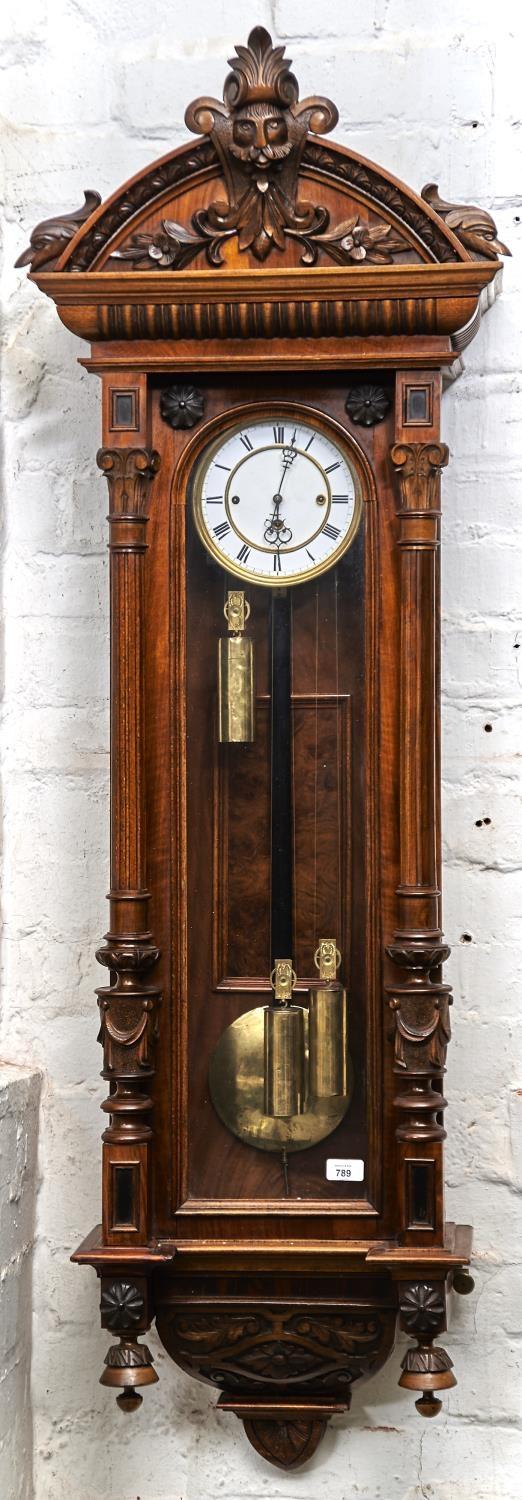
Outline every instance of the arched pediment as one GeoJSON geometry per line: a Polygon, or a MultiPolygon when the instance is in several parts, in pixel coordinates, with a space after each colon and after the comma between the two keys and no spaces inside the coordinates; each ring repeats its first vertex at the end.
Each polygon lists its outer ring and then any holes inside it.
{"type": "Polygon", "coordinates": [[[282,47],[274,47],[267,31],[257,26],[232,58],[221,101],[204,95],[187,106],[186,126],[200,138],[171,152],[131,179],[104,203],[90,190],[82,209],[38,225],[17,264],[29,264],[41,287],[57,300],[64,322],[90,338],[246,336],[265,337],[292,330],[290,287],[295,298],[294,336],[394,332],[450,333],[468,321],[504,247],[497,241],[495,223],[485,211],[445,202],[431,183],[420,196],[390,174],[346,147],[324,139],[337,124],[338,112],[332,101],[315,95],[300,102],[298,85],[282,47]],[[80,321],[63,312],[72,300],[90,310],[80,321]],[[278,278],[291,278],[284,290],[285,319],[279,313],[278,278]]]}
{"type": "MultiPolygon", "coordinates": [[[[505,250],[496,242],[494,222],[481,210],[455,207],[439,199],[437,186],[430,184],[421,197],[380,167],[335,142],[324,144],[316,138],[328,134],[339,119],[335,105],[326,98],[313,97],[300,102],[297,82],[282,47],[274,47],[268,33],[259,26],[252,31],[246,47],[239,46],[223,90],[223,102],[203,96],[186,107],[186,124],[203,140],[182,146],[144,169],[102,204],[92,192],[86,194],[86,209],[36,228],[33,264],[68,271],[119,271],[123,260],[128,268],[173,270],[269,263],[273,266],[448,263],[505,250]]],[[[30,249],[21,258],[21,264],[30,259],[30,249]]]]}

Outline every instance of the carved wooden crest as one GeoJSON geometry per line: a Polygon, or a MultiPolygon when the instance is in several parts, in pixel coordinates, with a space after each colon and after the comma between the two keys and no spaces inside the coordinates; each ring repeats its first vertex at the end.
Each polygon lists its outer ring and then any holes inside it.
{"type": "Polygon", "coordinates": [[[180,147],[135,177],[103,205],[97,193],[87,192],[85,208],[38,224],[17,264],[76,272],[106,269],[117,274],[124,266],[137,271],[181,271],[188,267],[235,267],[265,264],[311,267],[317,263],[353,267],[491,260],[509,252],[497,238],[495,223],[486,211],[445,202],[431,183],[418,196],[380,168],[335,143],[324,146],[314,139],[332,131],[339,117],[335,103],[317,95],[299,101],[299,87],[290,62],[262,26],[252,29],[246,45],[238,45],[224,84],[223,101],[203,95],[188,105],[185,117],[188,128],[204,139],[197,145],[180,147]],[[216,184],[215,197],[204,190],[208,181],[216,184]]]}

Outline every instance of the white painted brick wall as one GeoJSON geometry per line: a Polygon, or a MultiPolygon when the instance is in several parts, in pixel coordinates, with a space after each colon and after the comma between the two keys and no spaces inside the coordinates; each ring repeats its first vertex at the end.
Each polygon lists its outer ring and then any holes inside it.
{"type": "Polygon", "coordinates": [[[40,1077],[37,1071],[0,1063],[0,1494],[22,1500],[32,1500],[33,1437],[30,1384],[31,1348],[32,1261],[35,1228],[36,1170],[40,1077]]]}
{"type": "MultiPolygon", "coordinates": [[[[522,1464],[520,1392],[521,1309],[522,1079],[519,969],[522,934],[520,782],[522,629],[518,615],[522,563],[521,240],[520,8],[517,0],[309,0],[189,0],[3,0],[1,53],[5,224],[3,256],[5,471],[3,606],[5,624],[4,773],[4,922],[1,1038],[4,1055],[43,1071],[38,1245],[34,1273],[33,1392],[36,1500],[258,1500],[520,1500],[522,1464]],[[450,1341],[459,1381],[437,1423],[421,1423],[407,1393],[397,1390],[398,1358],[355,1396],[350,1418],[336,1419],[310,1467],[290,1477],[271,1470],[249,1448],[235,1419],[217,1417],[208,1390],[176,1372],[153,1338],[161,1383],[127,1425],[97,1382],[108,1340],[98,1327],[95,1277],[68,1265],[68,1254],[99,1213],[100,1059],[96,1039],[94,948],[105,927],[107,871],[107,591],[104,484],[93,463],[99,440],[99,388],[76,364],[80,345],[60,326],[53,308],[11,267],[36,220],[80,203],[86,185],[108,193],[134,171],[184,138],[183,107],[197,92],[221,92],[225,59],[254,22],[263,22],[288,45],[304,92],[331,92],[341,109],[340,137],[415,185],[437,179],[445,196],[489,207],[515,256],[506,266],[503,294],[466,357],[466,374],[444,398],[444,435],[455,455],[445,478],[444,657],[445,926],[454,953],[448,968],[456,990],[449,1072],[448,1210],[476,1224],[477,1294],[455,1301],[450,1341]]],[[[2,1497],[30,1500],[21,1467],[2,1497]]]]}

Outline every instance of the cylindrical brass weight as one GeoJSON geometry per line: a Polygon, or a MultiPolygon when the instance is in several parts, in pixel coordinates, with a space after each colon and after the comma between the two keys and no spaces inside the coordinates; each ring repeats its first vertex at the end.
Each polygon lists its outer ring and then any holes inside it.
{"type": "Polygon", "coordinates": [[[264,1031],[264,1058],[265,1064],[264,1087],[264,1113],[271,1117],[287,1117],[302,1113],[304,1109],[304,1017],[302,1008],[290,1005],[265,1008],[264,1031]]]}
{"type": "Polygon", "coordinates": [[[338,1096],[348,1093],[348,1017],[346,992],[341,985],[332,983],[311,992],[309,1007],[309,1091],[312,1098],[318,1099],[338,1096]]]}
{"type": "Polygon", "coordinates": [[[218,688],[219,740],[223,743],[244,743],[254,741],[254,660],[252,638],[244,635],[232,635],[218,640],[218,688]]]}

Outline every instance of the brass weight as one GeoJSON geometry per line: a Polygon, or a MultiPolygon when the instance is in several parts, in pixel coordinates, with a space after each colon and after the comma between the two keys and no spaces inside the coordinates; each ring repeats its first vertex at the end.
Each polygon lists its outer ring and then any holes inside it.
{"type": "Polygon", "coordinates": [[[297,978],[290,959],[277,959],[271,976],[274,992],[274,1003],[264,1011],[264,1110],[266,1115],[272,1118],[287,1118],[303,1113],[305,1101],[305,1042],[303,1009],[292,1004],[292,991],[297,978]]]}
{"type": "Polygon", "coordinates": [[[218,732],[220,743],[248,743],[253,741],[255,733],[254,716],[254,649],[252,639],[242,633],[251,610],[242,590],[228,591],[227,602],[224,607],[224,613],[228,623],[229,635],[218,640],[218,732]]]}
{"type": "Polygon", "coordinates": [[[325,983],[310,993],[309,1012],[309,1090],[311,1098],[322,1099],[344,1095],[348,1089],[348,1019],[346,990],[336,980],[336,971],[341,958],[333,939],[321,940],[315,956],[315,962],[325,983]]]}
{"type": "Polygon", "coordinates": [[[286,1004],[280,1008],[266,1007],[264,1015],[264,1068],[265,1090],[264,1104],[265,1114],[273,1118],[286,1118],[303,1112],[305,1091],[304,1080],[304,1015],[301,1007],[286,1004]]]}

